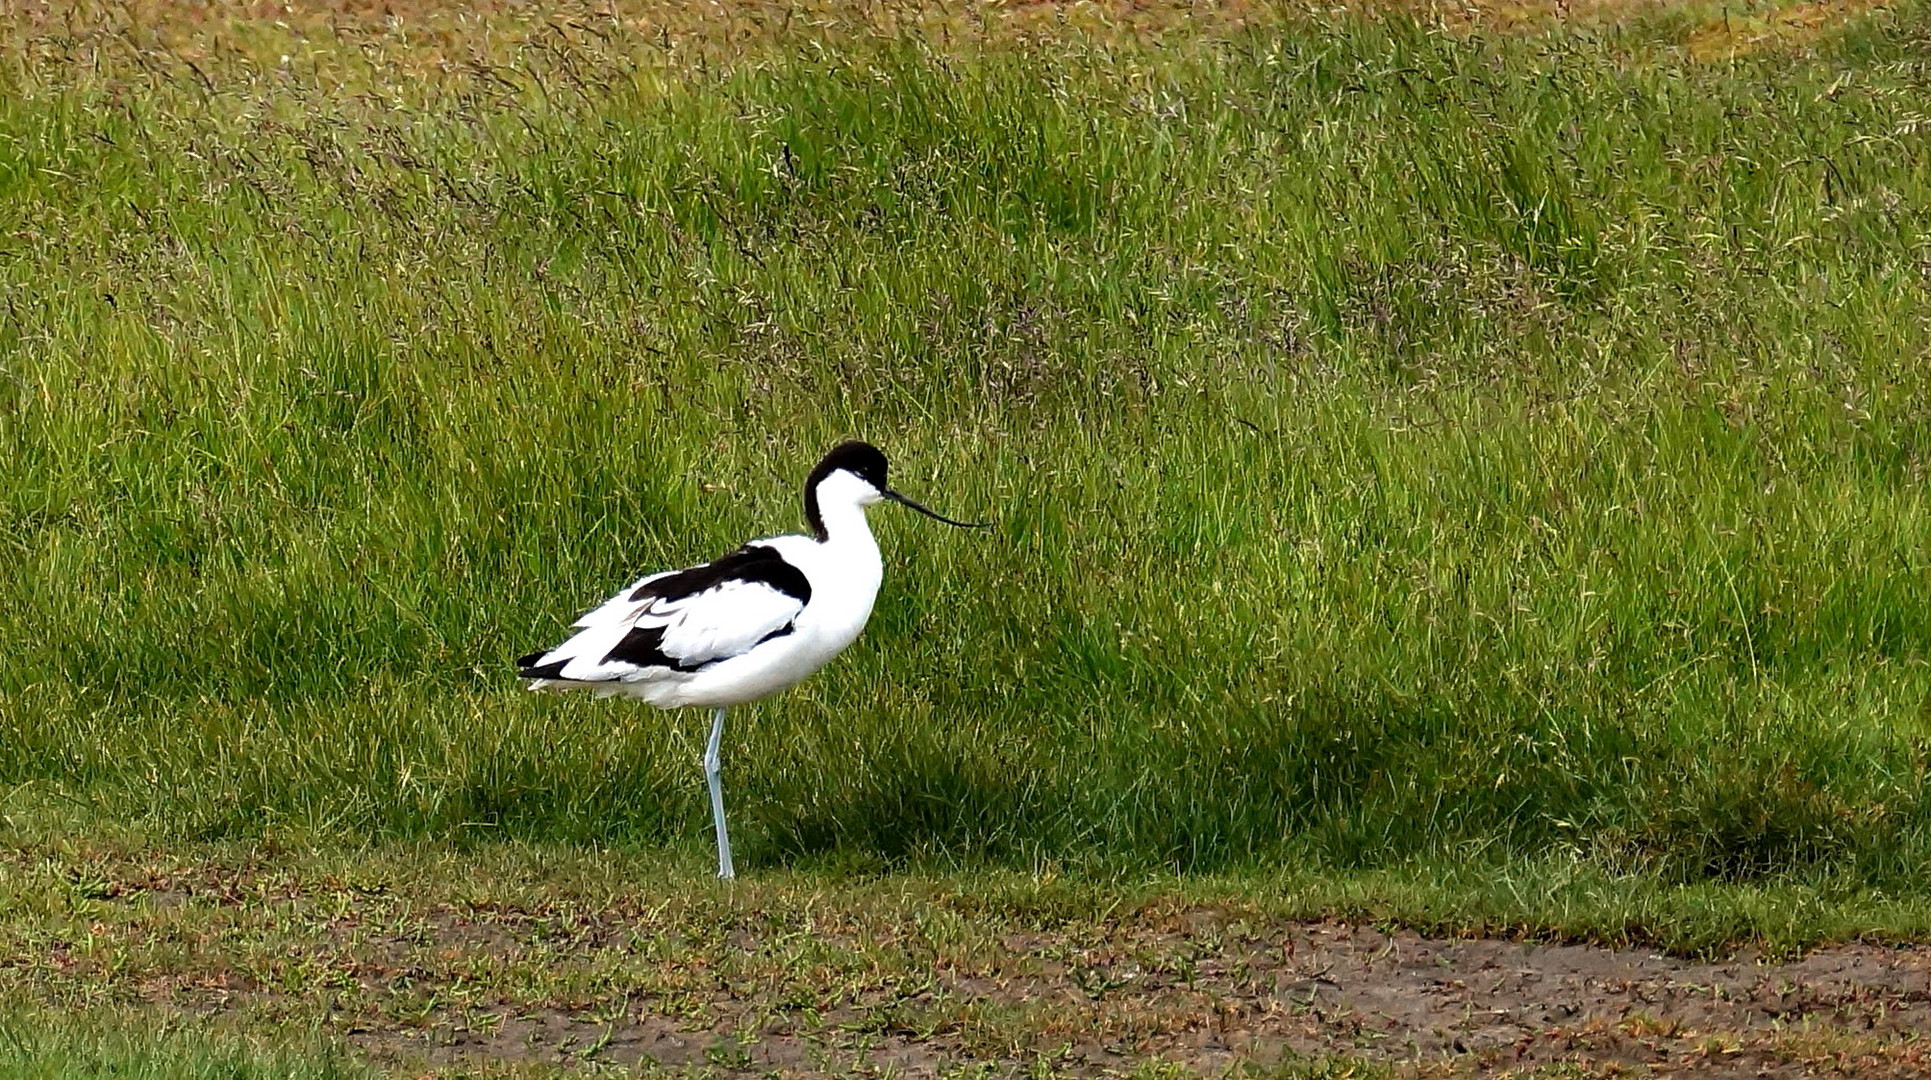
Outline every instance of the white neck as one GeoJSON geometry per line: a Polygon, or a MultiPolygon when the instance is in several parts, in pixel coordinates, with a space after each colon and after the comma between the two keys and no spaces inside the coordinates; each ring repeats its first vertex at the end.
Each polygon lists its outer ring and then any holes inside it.
{"type": "Polygon", "coordinates": [[[826,534],[825,544],[829,546],[845,547],[854,545],[876,547],[876,542],[870,530],[866,513],[863,507],[853,502],[840,501],[831,503],[821,503],[820,511],[826,534]]]}
{"type": "Polygon", "coordinates": [[[838,490],[833,482],[819,485],[819,520],[824,538],[788,537],[779,539],[790,545],[785,558],[804,569],[814,591],[798,626],[797,639],[813,658],[812,664],[822,663],[856,639],[869,618],[883,575],[881,552],[868,524],[864,508],[867,498],[876,498],[876,491],[861,483],[863,490],[838,490]]]}
{"type": "Polygon", "coordinates": [[[819,482],[813,495],[827,545],[838,546],[856,542],[862,545],[874,546],[864,508],[881,500],[878,491],[868,483],[846,472],[839,471],[819,482]]]}
{"type": "Polygon", "coordinates": [[[816,581],[835,582],[837,587],[822,594],[814,593],[812,604],[826,641],[837,641],[839,649],[854,639],[867,620],[883,575],[880,549],[870,529],[864,508],[881,500],[877,490],[869,484],[841,471],[821,482],[816,491],[824,538],[813,547],[816,581]]]}

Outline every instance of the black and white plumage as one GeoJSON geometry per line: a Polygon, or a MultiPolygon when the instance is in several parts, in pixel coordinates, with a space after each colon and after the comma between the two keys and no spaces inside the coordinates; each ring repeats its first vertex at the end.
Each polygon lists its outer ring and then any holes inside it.
{"type": "Polygon", "coordinates": [[[709,564],[646,576],[576,621],[580,632],[550,651],[520,658],[521,675],[534,680],[533,688],[587,687],[603,695],[624,694],[666,707],[688,704],[737,704],[753,689],[741,678],[699,679],[724,662],[745,658],[758,647],[795,633],[798,619],[813,596],[810,578],[768,541],[751,543],[709,564]],[[706,684],[725,683],[723,694],[706,684]]]}
{"type": "Polygon", "coordinates": [[[755,540],[709,564],[642,577],[576,621],[577,633],[556,647],[518,658],[518,667],[533,689],[587,688],[599,694],[634,697],[661,708],[707,706],[716,710],[705,761],[717,831],[721,877],[734,877],[718,775],[718,748],[725,709],[782,691],[809,676],[854,641],[868,620],[882,577],[882,559],[865,517],[865,508],[887,498],[954,526],[979,527],[943,517],[892,490],[886,483],[887,462],[882,452],[863,442],[846,442],[828,453],[805,480],[805,513],[813,533],[755,540]]]}

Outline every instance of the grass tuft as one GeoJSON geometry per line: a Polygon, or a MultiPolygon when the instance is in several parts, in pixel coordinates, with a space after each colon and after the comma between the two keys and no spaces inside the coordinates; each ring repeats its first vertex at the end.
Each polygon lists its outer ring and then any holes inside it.
{"type": "Polygon", "coordinates": [[[157,1028],[151,1016],[135,1021],[106,1009],[58,1012],[30,1011],[0,1018],[0,1073],[15,1080],[92,1080],[110,1077],[127,1080],[364,1080],[377,1074],[322,1046],[264,1049],[257,1041],[219,1035],[181,1021],[164,1022],[157,1028]]]}

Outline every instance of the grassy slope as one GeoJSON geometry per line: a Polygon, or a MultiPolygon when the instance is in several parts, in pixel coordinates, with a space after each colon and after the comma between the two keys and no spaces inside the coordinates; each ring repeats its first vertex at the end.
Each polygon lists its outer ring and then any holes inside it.
{"type": "Polygon", "coordinates": [[[1690,884],[1791,877],[1802,890],[1925,892],[1931,579],[1926,562],[1926,168],[1920,14],[1909,12],[1823,49],[1703,65],[1675,53],[1681,25],[1474,39],[1370,20],[1256,32],[1154,52],[1119,41],[942,54],[904,41],[853,41],[698,68],[622,26],[572,33],[428,78],[329,38],[279,42],[265,30],[187,62],[143,49],[142,32],[18,46],[0,113],[0,636],[18,644],[0,677],[0,776],[184,835],[328,834],[700,842],[695,720],[520,692],[506,663],[637,569],[697,560],[795,521],[795,480],[829,442],[859,433],[894,453],[906,488],[945,510],[999,519],[991,536],[964,536],[881,511],[889,581],[865,640],[819,678],[731,729],[728,784],[750,869],[820,853],[857,866],[912,857],[1097,868],[1388,867],[1516,862],[1690,884]]]}

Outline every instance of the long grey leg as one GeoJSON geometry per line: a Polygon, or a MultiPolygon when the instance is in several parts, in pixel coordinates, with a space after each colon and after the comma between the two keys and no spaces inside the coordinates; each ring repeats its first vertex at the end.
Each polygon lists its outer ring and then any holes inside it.
{"type": "Polygon", "coordinates": [[[714,711],[714,721],[703,760],[714,817],[719,861],[719,878],[724,879],[735,878],[720,781],[720,745],[726,709],[721,707],[714,711]]]}

